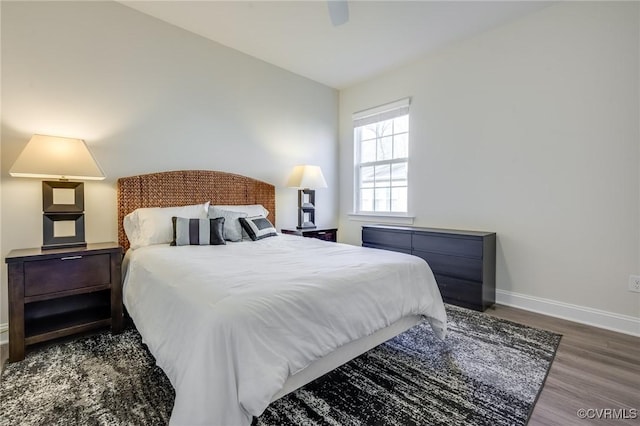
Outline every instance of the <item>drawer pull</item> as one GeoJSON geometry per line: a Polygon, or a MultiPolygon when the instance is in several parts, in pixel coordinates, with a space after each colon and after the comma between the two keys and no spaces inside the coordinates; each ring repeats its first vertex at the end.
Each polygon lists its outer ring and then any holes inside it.
{"type": "Polygon", "coordinates": [[[323,232],[325,231],[321,232],[318,232],[317,235],[324,235],[328,232],[323,232]]]}
{"type": "Polygon", "coordinates": [[[64,261],[65,260],[69,260],[82,259],[83,256],[70,256],[66,257],[62,257],[60,260],[64,261]]]}

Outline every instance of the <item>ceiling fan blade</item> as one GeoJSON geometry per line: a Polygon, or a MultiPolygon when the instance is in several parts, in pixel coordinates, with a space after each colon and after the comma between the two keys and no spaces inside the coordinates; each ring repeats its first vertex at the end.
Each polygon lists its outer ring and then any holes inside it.
{"type": "Polygon", "coordinates": [[[348,22],[349,18],[349,8],[347,0],[328,0],[327,3],[329,11],[329,15],[333,26],[338,26],[348,22]]]}

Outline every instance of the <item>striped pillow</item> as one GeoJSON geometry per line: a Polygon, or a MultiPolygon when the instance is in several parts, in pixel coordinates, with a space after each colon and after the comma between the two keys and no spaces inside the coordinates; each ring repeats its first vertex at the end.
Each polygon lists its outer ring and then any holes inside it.
{"type": "Polygon", "coordinates": [[[255,216],[243,218],[244,217],[238,218],[243,228],[247,233],[253,241],[273,236],[277,236],[277,232],[273,226],[267,218],[261,215],[255,216]]]}
{"type": "Polygon", "coordinates": [[[173,229],[173,240],[170,245],[174,246],[193,245],[222,245],[226,244],[223,235],[224,218],[205,219],[176,217],[172,217],[173,229]]]}

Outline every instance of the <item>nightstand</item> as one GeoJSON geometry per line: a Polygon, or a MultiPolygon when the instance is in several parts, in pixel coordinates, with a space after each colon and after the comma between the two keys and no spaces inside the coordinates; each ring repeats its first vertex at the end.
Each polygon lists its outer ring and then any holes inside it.
{"type": "Polygon", "coordinates": [[[281,233],[286,234],[295,235],[319,239],[327,241],[336,242],[337,240],[337,228],[316,228],[312,229],[281,229],[281,233]]]}
{"type": "Polygon", "coordinates": [[[120,333],[123,327],[123,315],[121,273],[122,249],[117,243],[98,243],[80,247],[61,249],[43,250],[39,248],[12,250],[4,260],[8,265],[9,327],[9,362],[24,360],[26,346],[45,341],[110,325],[112,333],[120,333]]]}

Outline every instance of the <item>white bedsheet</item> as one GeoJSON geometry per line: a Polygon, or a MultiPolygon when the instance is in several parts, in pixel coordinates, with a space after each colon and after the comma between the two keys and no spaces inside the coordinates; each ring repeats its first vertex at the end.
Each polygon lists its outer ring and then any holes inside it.
{"type": "Polygon", "coordinates": [[[124,303],[143,339],[175,388],[176,397],[171,419],[173,425],[249,425],[252,417],[260,415],[289,376],[344,344],[385,327],[406,315],[426,315],[438,337],[446,334],[446,312],[431,270],[421,258],[393,252],[371,249],[287,235],[280,235],[254,242],[231,243],[221,246],[183,246],[153,245],[128,252],[124,283],[124,303]]]}

